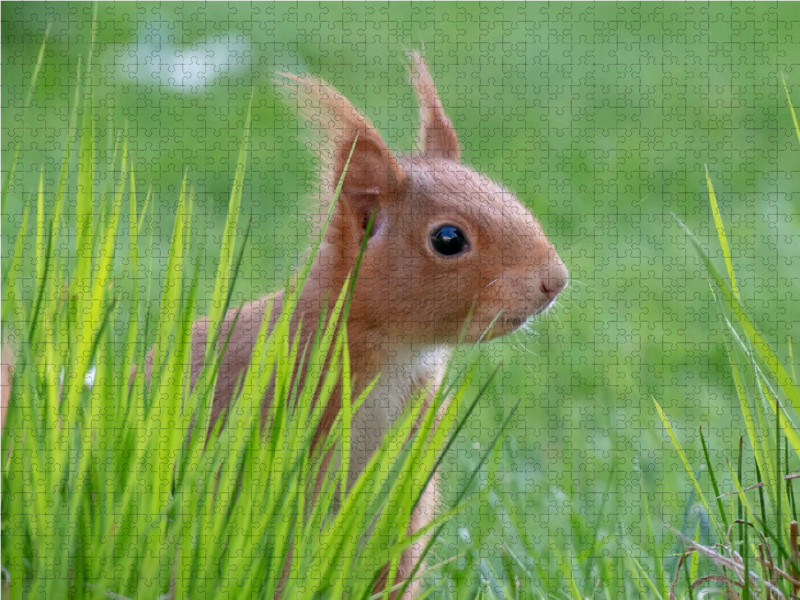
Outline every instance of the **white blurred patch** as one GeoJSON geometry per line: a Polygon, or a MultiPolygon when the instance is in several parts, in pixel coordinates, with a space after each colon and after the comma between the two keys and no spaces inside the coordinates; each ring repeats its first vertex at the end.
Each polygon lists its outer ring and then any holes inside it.
{"type": "Polygon", "coordinates": [[[114,65],[116,79],[128,78],[141,85],[155,85],[185,92],[195,92],[211,84],[223,74],[231,75],[249,73],[252,69],[251,40],[240,33],[230,34],[224,33],[196,43],[179,45],[171,42],[175,37],[174,32],[162,32],[161,28],[147,22],[139,31],[138,38],[144,41],[123,45],[119,48],[109,48],[106,64],[114,65]]]}
{"type": "MultiPolygon", "coordinates": [[[[95,366],[92,366],[83,379],[86,386],[91,387],[94,385],[97,370],[95,366]]],[[[65,370],[63,366],[60,371],[59,380],[59,386],[63,386],[65,370]]]]}
{"type": "Polygon", "coordinates": [[[92,366],[86,375],[84,379],[86,386],[91,387],[94,385],[95,378],[97,370],[95,366],[92,366]]]}

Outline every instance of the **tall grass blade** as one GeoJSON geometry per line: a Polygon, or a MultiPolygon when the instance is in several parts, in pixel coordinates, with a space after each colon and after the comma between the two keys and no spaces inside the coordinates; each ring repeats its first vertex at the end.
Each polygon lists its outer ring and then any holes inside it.
{"type": "MultiPolygon", "coordinates": [[[[44,34],[41,46],[39,51],[23,106],[23,110],[21,120],[24,123],[31,104],[32,97],[44,59],[44,55],[47,42],[52,24],[52,21],[48,21],[44,34]]],[[[8,172],[0,201],[0,212],[5,213],[5,208],[11,184],[14,178],[18,163],[21,140],[16,143],[11,166],[8,172]]]]}
{"type": "Polygon", "coordinates": [[[46,239],[47,235],[45,228],[44,188],[44,166],[40,170],[40,175],[38,188],[37,203],[36,240],[36,264],[37,286],[42,286],[44,282],[44,272],[46,239]]]}
{"type": "Polygon", "coordinates": [[[724,532],[720,527],[711,510],[691,467],[667,417],[666,417],[657,401],[653,397],[653,401],[660,418],[672,442],[673,446],[676,450],[691,480],[695,490],[719,537],[724,540],[724,532]]]}
{"type": "Polygon", "coordinates": [[[94,206],[94,122],[92,116],[92,107],[88,106],[84,108],[78,168],[76,202],[75,208],[76,212],[76,234],[75,251],[77,260],[73,285],[73,289],[83,300],[87,301],[91,283],[91,270],[93,254],[93,237],[92,233],[94,206]]]}
{"type": "Polygon", "coordinates": [[[67,141],[62,160],[58,186],[56,191],[53,212],[53,226],[56,238],[60,231],[61,221],[64,199],[69,178],[73,144],[77,137],[77,126],[82,86],[81,72],[82,62],[79,58],[76,70],[76,80],[67,136],[67,141]]]}
{"type": "Polygon", "coordinates": [[[756,519],[749,502],[741,486],[740,480],[729,460],[726,460],[729,469],[729,473],[736,489],[736,496],[741,504],[743,510],[750,523],[757,523],[756,519]]]}
{"type": "MultiPolygon", "coordinates": [[[[184,260],[189,247],[191,202],[186,190],[188,172],[184,174],[178,200],[176,214],[168,257],[166,273],[161,298],[159,310],[159,323],[172,323],[176,322],[179,311],[180,300],[183,293],[183,281],[182,277],[184,260]]],[[[161,368],[167,357],[171,334],[170,328],[165,327],[159,327],[153,359],[153,373],[161,373],[161,368]]]]}
{"type": "MultiPolygon", "coordinates": [[[[762,432],[756,429],[757,422],[751,410],[749,398],[742,377],[741,369],[736,356],[736,349],[730,346],[726,340],[726,346],[735,388],[744,420],[746,429],[759,469],[769,477],[774,476],[774,469],[771,462],[768,448],[762,445],[762,432]]],[[[769,485],[769,493],[775,492],[773,485],[769,485]]]]}
{"type": "Polygon", "coordinates": [[[716,197],[710,178],[707,166],[706,167],[706,179],[709,196],[709,200],[711,207],[720,246],[722,250],[733,292],[736,298],[739,299],[739,293],[732,264],[731,254],[716,197]]]}
{"type": "Polygon", "coordinates": [[[795,131],[798,137],[798,141],[800,141],[800,125],[798,125],[798,120],[793,106],[784,75],[781,74],[782,83],[784,88],[791,113],[795,131]]]}
{"type": "Polygon", "coordinates": [[[726,303],[733,313],[737,321],[744,331],[745,335],[752,343],[757,352],[777,382],[780,389],[792,403],[796,413],[800,416],[800,390],[789,373],[747,316],[737,297],[727,285],[711,261],[703,248],[686,226],[681,223],[706,268],[712,276],[726,303]]]}
{"type": "MultiPolygon", "coordinates": [[[[243,190],[247,156],[247,146],[250,133],[252,106],[253,97],[255,93],[253,89],[247,111],[242,140],[236,165],[234,179],[230,197],[226,222],[221,241],[220,254],[217,276],[212,294],[211,312],[209,318],[209,329],[212,333],[218,328],[223,318],[231,282],[229,278],[231,271],[239,215],[243,190]]],[[[208,347],[206,353],[206,361],[213,350],[211,334],[207,339],[208,347]]]]}
{"type": "MultiPolygon", "coordinates": [[[[649,576],[638,560],[633,556],[626,556],[627,560],[632,563],[639,575],[639,578],[644,580],[647,585],[652,591],[655,598],[662,600],[663,596],[656,584],[649,576]]],[[[641,596],[646,597],[645,590],[639,587],[639,592],[641,596]]],[[[635,570],[631,568],[632,573],[635,570]]]]}
{"type": "Polygon", "coordinates": [[[640,486],[642,503],[643,519],[645,523],[647,533],[648,549],[648,553],[653,560],[657,585],[661,588],[661,592],[657,592],[660,597],[668,596],[669,590],[669,585],[665,575],[663,562],[661,557],[658,553],[660,546],[657,542],[653,529],[651,519],[649,508],[649,503],[643,481],[643,475],[640,470],[640,486]]]}
{"type": "MultiPolygon", "coordinates": [[[[491,454],[495,452],[497,445],[516,412],[522,400],[519,399],[504,420],[494,439],[482,456],[464,485],[456,497],[455,504],[460,503],[468,491],[471,484],[491,454]]],[[[434,533],[422,553],[418,562],[412,570],[401,591],[400,596],[405,593],[413,579],[416,575],[425,558],[430,551],[443,529],[444,525],[441,525],[434,533]]]]}
{"type": "Polygon", "coordinates": [[[702,427],[700,427],[699,431],[705,459],[717,503],[718,510],[723,522],[723,526],[727,531],[728,523],[718,486],[712,463],[711,463],[705,438],[703,434],[702,427]]]}

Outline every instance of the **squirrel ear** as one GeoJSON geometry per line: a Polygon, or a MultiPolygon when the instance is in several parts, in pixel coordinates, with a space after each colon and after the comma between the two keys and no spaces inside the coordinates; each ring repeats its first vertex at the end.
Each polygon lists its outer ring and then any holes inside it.
{"type": "Polygon", "coordinates": [[[460,148],[458,138],[450,120],[446,116],[425,60],[418,52],[411,52],[410,56],[411,62],[411,81],[417,93],[420,111],[420,150],[428,154],[456,162],[460,160],[460,148]]]}
{"type": "Polygon", "coordinates": [[[405,190],[406,177],[393,155],[374,128],[364,126],[357,134],[345,135],[337,139],[333,173],[335,182],[339,182],[352,149],[352,155],[342,184],[341,197],[355,215],[361,226],[365,228],[373,210],[383,203],[390,202],[405,190]]]}
{"type": "Polygon", "coordinates": [[[406,177],[395,158],[371,122],[354,108],[345,97],[322,80],[313,76],[303,77],[291,74],[280,74],[297,85],[290,90],[296,98],[299,113],[308,121],[316,139],[310,140],[312,148],[316,149],[323,165],[321,175],[324,185],[332,192],[336,189],[352,149],[352,155],[341,190],[341,199],[358,220],[365,227],[373,210],[382,202],[390,201],[403,192],[406,185],[406,177]]]}

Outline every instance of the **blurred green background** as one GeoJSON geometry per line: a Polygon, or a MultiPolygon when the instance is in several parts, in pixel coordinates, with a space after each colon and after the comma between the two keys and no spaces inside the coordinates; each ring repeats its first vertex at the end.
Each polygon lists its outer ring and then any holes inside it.
{"type": "MultiPolygon", "coordinates": [[[[253,132],[240,224],[254,223],[236,299],[250,299],[276,289],[307,248],[315,163],[302,141],[302,125],[274,93],[271,80],[274,71],[309,72],[328,80],[370,117],[393,148],[410,149],[417,127],[417,106],[403,66],[403,50],[424,46],[444,106],[460,135],[465,162],[512,188],[537,216],[571,271],[572,284],[533,335],[495,341],[480,348],[484,378],[502,360],[503,367],[444,470],[445,502],[451,499],[515,400],[524,399],[495,469],[496,500],[456,519],[436,549],[439,560],[468,549],[493,561],[509,547],[526,567],[558,589],[570,560],[587,595],[596,587],[593,563],[631,553],[639,557],[643,528],[640,480],[654,520],[694,532],[691,486],[652,407],[655,397],[673,420],[694,467],[700,468],[698,426],[708,433],[712,459],[726,472],[725,457],[733,456],[743,425],[731,385],[720,320],[705,273],[678,220],[700,236],[722,265],[708,203],[704,165],[708,166],[730,239],[742,297],[762,331],[788,363],[787,337],[800,338],[800,152],[781,79],[783,73],[797,106],[800,99],[800,4],[692,4],[286,3],[99,3],[95,48],[90,52],[93,3],[2,3],[2,159],[5,178],[19,146],[18,168],[4,201],[1,250],[5,267],[12,253],[25,203],[30,202],[43,168],[46,190],[55,190],[65,144],[78,64],[92,61],[91,89],[80,102],[94,105],[95,136],[108,149],[96,158],[111,169],[115,139],[127,128],[139,192],[152,188],[153,238],[145,262],[152,265],[153,283],[138,282],[153,299],[158,295],[181,178],[185,172],[196,199],[198,255],[211,282],[249,97],[254,93],[253,132]],[[49,22],[51,26],[37,85],[26,107],[29,82],[49,22]]],[[[130,288],[126,248],[118,248],[119,293],[130,288]]],[[[664,554],[674,547],[674,533],[657,527],[664,554]]],[[[26,266],[33,275],[33,248],[26,246],[26,266]]]]}

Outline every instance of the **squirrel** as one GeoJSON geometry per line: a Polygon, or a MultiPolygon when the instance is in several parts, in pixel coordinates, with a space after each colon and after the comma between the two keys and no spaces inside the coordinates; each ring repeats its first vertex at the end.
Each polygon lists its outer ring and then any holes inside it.
{"type": "MultiPolygon", "coordinates": [[[[472,343],[513,333],[534,316],[546,311],[568,283],[568,271],[537,221],[511,191],[462,163],[458,135],[445,113],[425,60],[418,52],[410,55],[411,81],[418,97],[420,114],[419,147],[409,154],[393,153],[368,118],[361,114],[345,97],[318,77],[286,74],[301,115],[310,122],[311,146],[320,158],[320,201],[323,207],[334,199],[336,184],[345,173],[324,238],[298,302],[292,324],[293,336],[302,320],[301,345],[314,335],[316,322],[324,310],[331,310],[360,254],[364,238],[368,236],[352,295],[347,326],[353,393],[358,394],[379,375],[378,382],[353,418],[350,483],[362,472],[387,431],[417,391],[427,388],[429,403],[440,384],[451,349],[458,341],[472,343]]],[[[219,340],[230,339],[219,369],[211,416],[211,426],[230,405],[238,380],[245,375],[267,307],[272,304],[272,326],[281,312],[283,293],[279,292],[227,312],[219,340]]],[[[433,519],[437,493],[435,476],[427,487],[409,523],[409,532],[420,530],[433,519]]],[[[204,364],[209,321],[203,317],[192,326],[192,386],[204,364]]],[[[317,442],[327,434],[342,404],[339,390],[329,400],[314,438],[317,442]]],[[[404,580],[419,560],[423,545],[420,541],[401,557],[397,579],[404,580]]],[[[414,598],[419,592],[419,582],[413,582],[403,598],[414,598]]],[[[147,382],[152,375],[152,351],[144,365],[147,382]]],[[[262,404],[267,407],[273,395],[269,388],[262,404]]],[[[378,590],[387,584],[385,572],[378,590]]]]}

